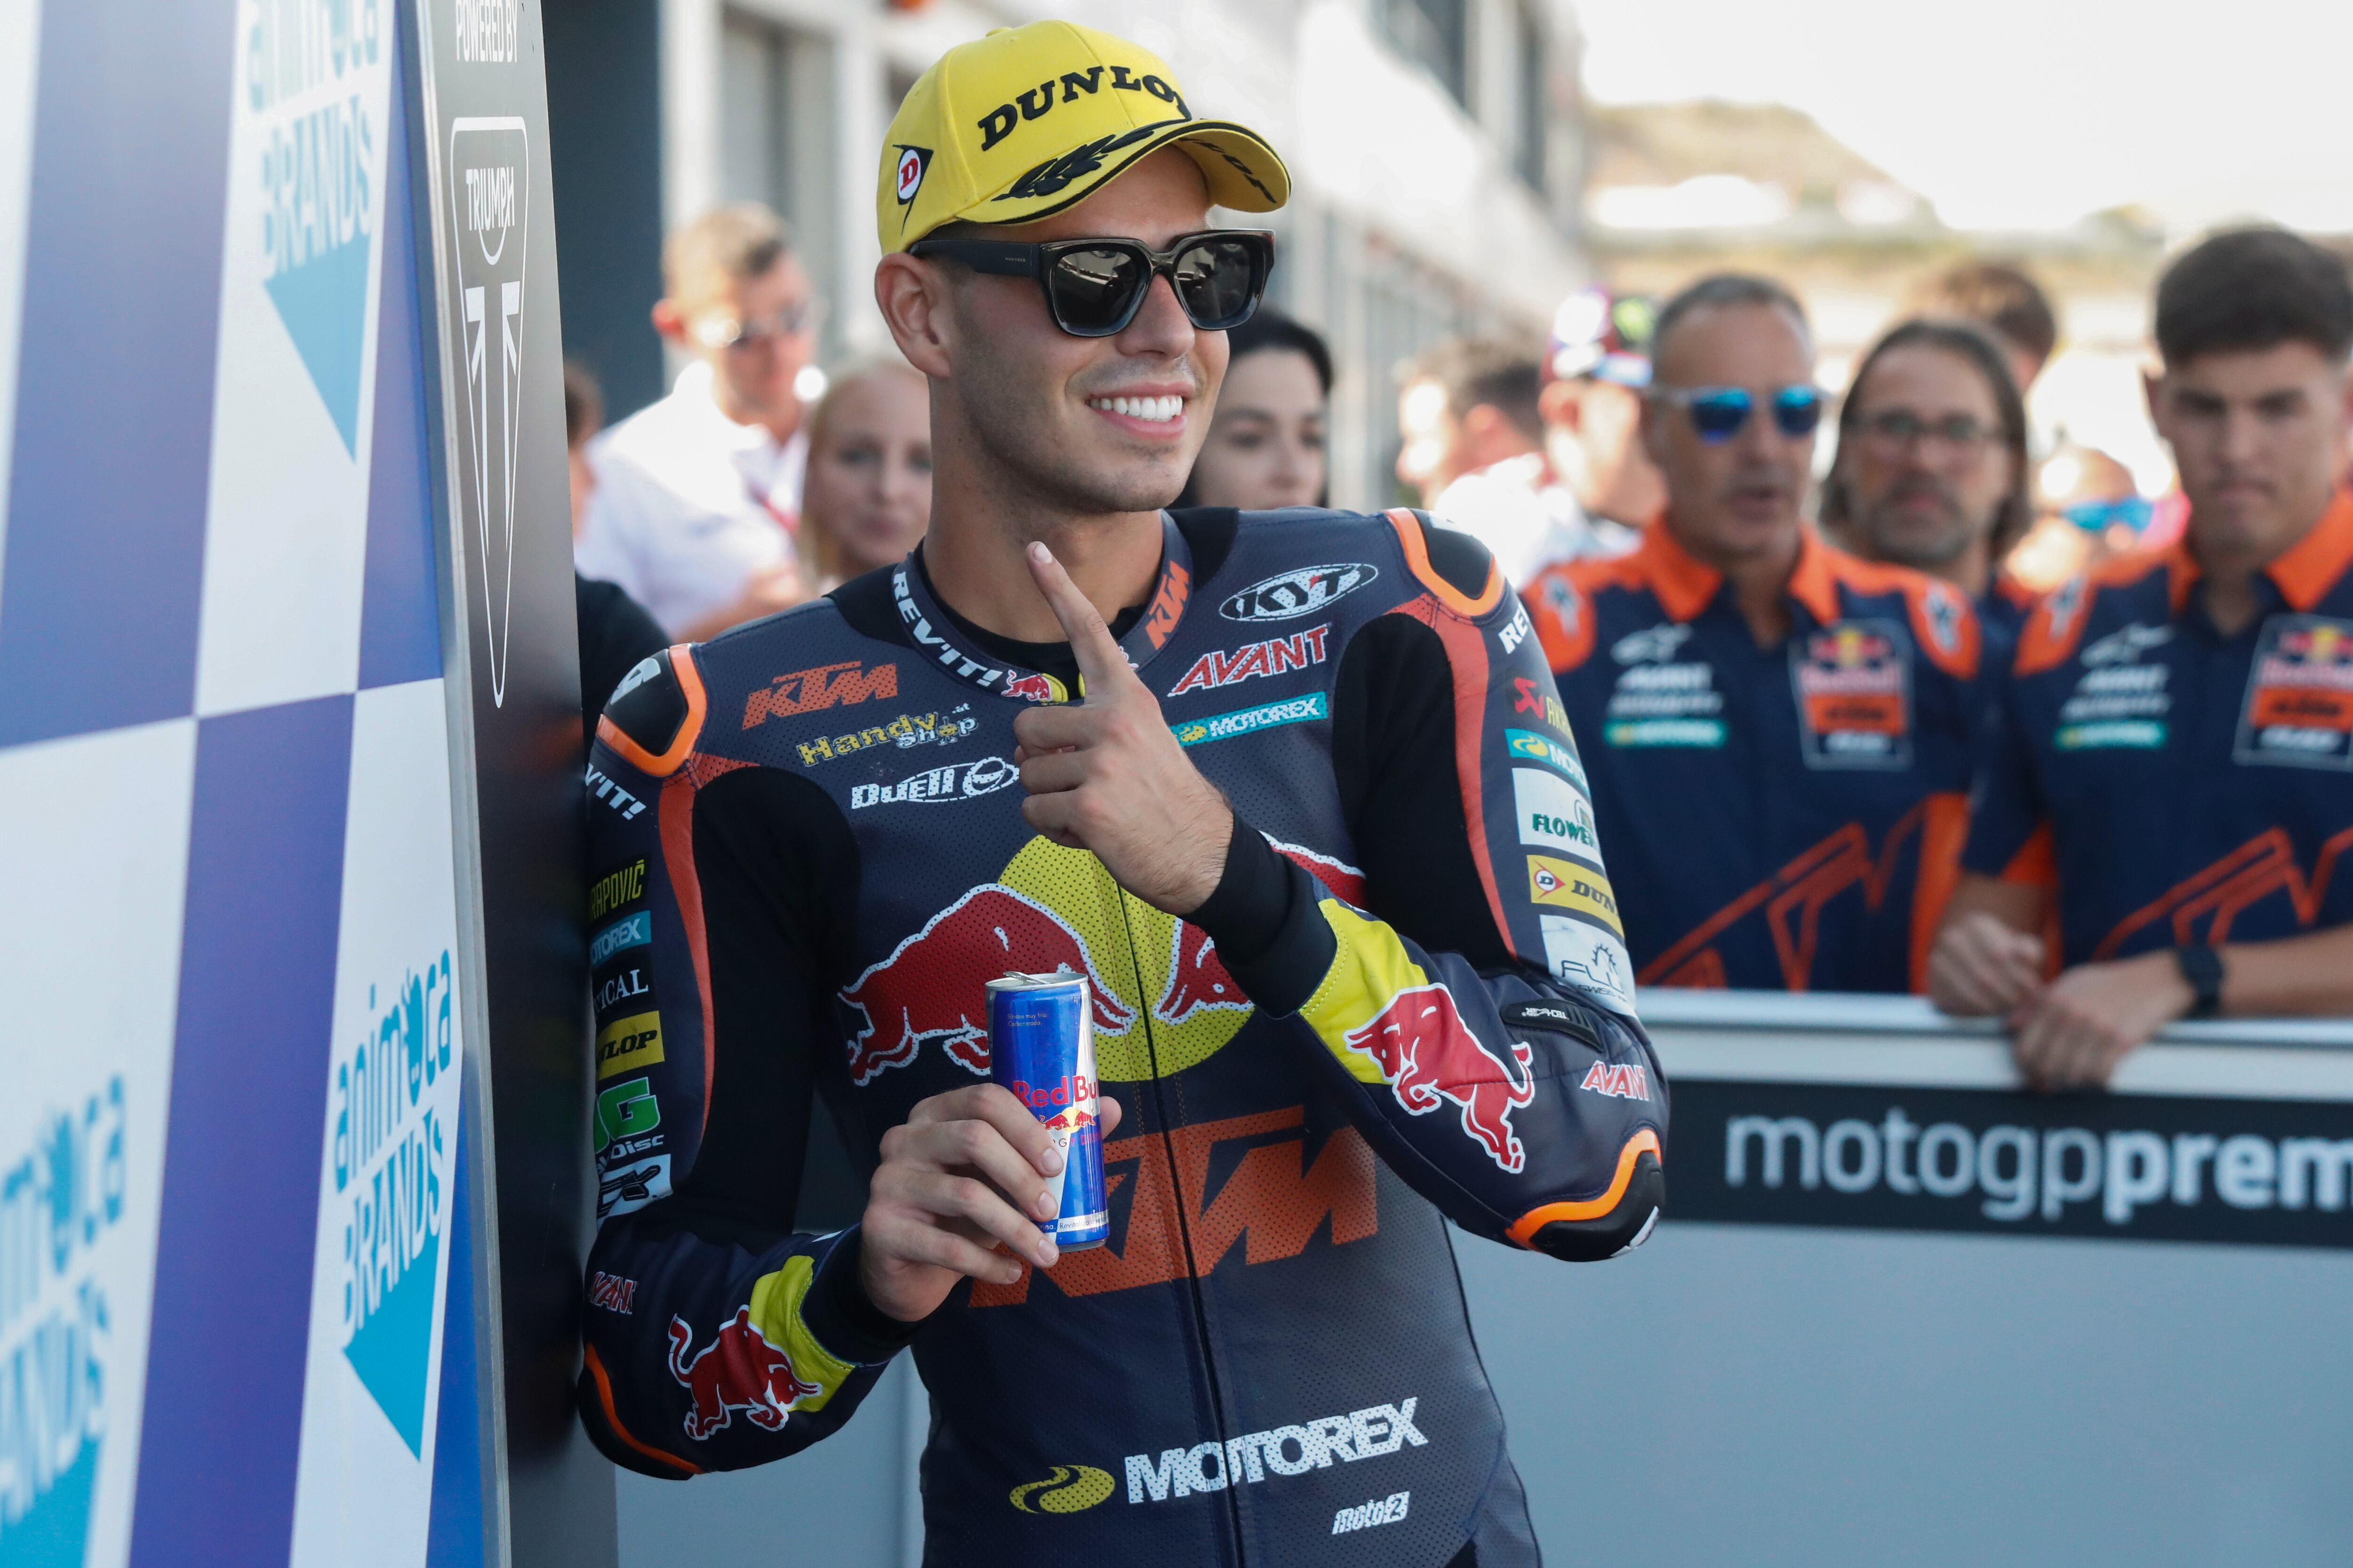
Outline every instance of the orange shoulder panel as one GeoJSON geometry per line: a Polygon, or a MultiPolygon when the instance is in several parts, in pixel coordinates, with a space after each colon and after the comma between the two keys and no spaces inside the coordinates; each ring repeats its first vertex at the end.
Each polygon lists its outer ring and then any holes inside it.
{"type": "Polygon", "coordinates": [[[1476,597],[1467,596],[1440,575],[1430,561],[1423,529],[1412,510],[1396,507],[1384,513],[1398,535],[1408,564],[1417,582],[1446,608],[1460,616],[1473,620],[1493,609],[1501,601],[1505,589],[1503,574],[1490,559],[1488,579],[1476,597]]]}
{"type": "Polygon", "coordinates": [[[649,752],[607,717],[599,716],[597,737],[624,759],[651,777],[665,778],[677,772],[692,752],[706,716],[707,698],[692,658],[691,645],[679,644],[669,650],[671,657],[670,668],[687,705],[687,713],[669,745],[659,755],[649,752]]]}

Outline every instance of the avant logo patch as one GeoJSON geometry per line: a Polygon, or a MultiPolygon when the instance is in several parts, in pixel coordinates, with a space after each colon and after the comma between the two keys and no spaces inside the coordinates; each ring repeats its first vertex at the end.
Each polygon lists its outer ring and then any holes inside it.
{"type": "Polygon", "coordinates": [[[1326,661],[1326,641],[1331,628],[1327,623],[1284,637],[1271,638],[1228,652],[1220,650],[1203,654],[1168,693],[1173,698],[1192,690],[1222,688],[1253,677],[1277,675],[1326,661]]]}

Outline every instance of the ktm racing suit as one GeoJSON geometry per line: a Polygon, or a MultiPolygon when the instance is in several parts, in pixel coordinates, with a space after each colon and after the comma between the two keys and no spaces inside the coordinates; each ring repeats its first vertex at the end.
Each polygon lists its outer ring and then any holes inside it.
{"type": "Polygon", "coordinates": [[[647,662],[615,693],[590,766],[602,1227],[590,1261],[581,1410],[602,1451],[629,1468],[674,1479],[782,1458],[838,1428],[898,1350],[912,1343],[935,1413],[923,1469],[927,1562],[1222,1563],[1535,1562],[1524,1500],[1468,1326],[1444,1224],[1573,1260],[1611,1256],[1646,1237],[1661,1205],[1666,1086],[1632,1011],[1630,973],[1573,747],[1527,616],[1479,546],[1419,517],[1202,510],[1166,517],[1155,593],[1113,629],[1193,761],[1236,809],[1232,846],[1214,895],[1181,921],[1125,894],[1091,854],[1053,845],[1025,824],[1010,723],[1026,702],[1073,696],[1067,647],[1008,643],[965,626],[935,598],[918,556],[802,608],[647,662]],[[1126,1117],[1106,1146],[1112,1239],[1009,1285],[964,1284],[920,1326],[881,1315],[858,1281],[859,1235],[789,1232],[811,1093],[821,1094],[862,1162],[919,1100],[987,1076],[986,980],[1067,967],[1091,981],[1099,1075],[1126,1117]]]}

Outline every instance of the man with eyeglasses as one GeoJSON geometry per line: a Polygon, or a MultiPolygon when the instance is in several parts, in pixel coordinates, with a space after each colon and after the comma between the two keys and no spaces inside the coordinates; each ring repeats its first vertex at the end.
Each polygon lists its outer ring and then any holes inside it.
{"type": "Polygon", "coordinates": [[[691,642],[806,598],[795,544],[807,443],[802,424],[821,310],[780,218],[763,205],[744,202],[716,208],[672,236],[664,251],[665,297],[652,308],[653,323],[665,341],[691,358],[669,395],[611,428],[589,451],[597,483],[575,551],[581,574],[616,583],[648,609],[671,637],[691,642]]]}
{"type": "Polygon", "coordinates": [[[930,379],[935,469],[933,525],[919,551],[803,608],[640,666],[605,713],[591,816],[604,1221],[589,1263],[582,1417],[616,1463],[671,1479],[780,1458],[833,1432],[911,1343],[934,1412],[923,1477],[929,1562],[1534,1564],[1526,1507],[1467,1326],[1446,1226],[1567,1259],[1611,1256],[1643,1240],[1659,1208],[1665,1089],[1632,1009],[1606,872],[1581,816],[1577,758],[1525,616],[1481,548],[1410,513],[1170,511],[1208,426],[1232,329],[1257,307],[1273,255],[1264,231],[1211,228],[1209,208],[1267,212],[1288,195],[1284,165],[1253,132],[1194,113],[1165,62],[1092,29],[1043,21],[955,48],[911,89],[890,130],[879,182],[877,301],[902,352],[930,379]],[[1040,1227],[1059,1163],[1034,1110],[992,1082],[985,983],[1009,971],[1087,979],[1109,1182],[1107,1245],[1063,1253],[1040,1227]],[[871,1176],[862,1223],[829,1237],[790,1230],[811,1096],[820,1093],[871,1176]]]}
{"type": "Polygon", "coordinates": [[[1901,992],[1917,987],[1964,830],[1971,739],[1981,710],[1978,623],[1966,595],[1941,579],[1854,559],[1819,539],[1801,515],[1822,401],[1804,310],[1783,287],[1766,279],[1718,274],[1687,287],[1658,316],[1642,438],[1667,482],[1667,507],[1631,555],[1556,568],[1527,593],[1573,727],[1586,739],[1596,826],[1611,847],[1628,943],[1643,984],[1901,992]]]}
{"type": "Polygon", "coordinates": [[[2132,1051],[2175,1019],[2219,1015],[2353,1014],[2353,874],[2340,862],[2353,844],[2353,499],[2342,487],[2353,438],[2353,288],[2341,258],[2283,229],[2225,232],[2193,247],[2170,266],[2158,287],[2154,330],[2163,370],[2147,382],[2151,416],[2171,448],[2190,510],[2181,539],[2107,560],[2045,595],[2023,628],[2013,668],[2001,685],[1963,868],[1931,968],[1931,996],[1949,1012],[2003,1017],[2023,1074],[2048,1089],[2103,1085],[2132,1051]],[[2061,950],[2052,954],[2044,934],[2054,883],[2061,950]]]}
{"type": "Polygon", "coordinates": [[[1827,535],[1861,558],[1914,568],[1952,584],[1977,603],[1980,616],[2012,640],[2032,599],[2021,584],[1999,578],[1999,566],[2033,521],[2025,411],[2002,349],[1979,329],[1957,321],[1912,320],[1893,329],[1864,356],[1841,407],[1837,447],[1821,497],[1820,519],[1827,535]]]}

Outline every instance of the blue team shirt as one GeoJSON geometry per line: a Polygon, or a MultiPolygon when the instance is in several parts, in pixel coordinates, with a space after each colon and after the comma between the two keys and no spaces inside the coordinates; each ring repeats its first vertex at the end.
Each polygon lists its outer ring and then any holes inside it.
{"type": "Polygon", "coordinates": [[[2259,615],[2236,636],[2222,637],[2206,612],[2198,564],[2181,542],[2118,558],[2052,592],[2025,623],[2012,673],[2000,685],[1964,862],[1969,871],[2025,881],[2056,877],[2064,959],[2070,965],[2192,942],[2275,939],[2353,919],[2353,876],[2335,878],[2336,861],[2353,839],[2353,497],[2340,495],[2308,534],[2258,575],[2259,615]]]}
{"type": "Polygon", "coordinates": [[[1642,984],[1886,992],[1917,989],[1967,825],[1966,793],[1986,700],[1978,616],[1958,589],[1911,571],[1863,563],[1807,534],[1787,591],[1792,627],[1783,642],[1759,647],[1723,577],[1685,552],[1661,521],[1631,555],[1551,568],[1526,593],[1588,772],[1599,829],[1609,850],[1630,952],[1642,984]]]}

